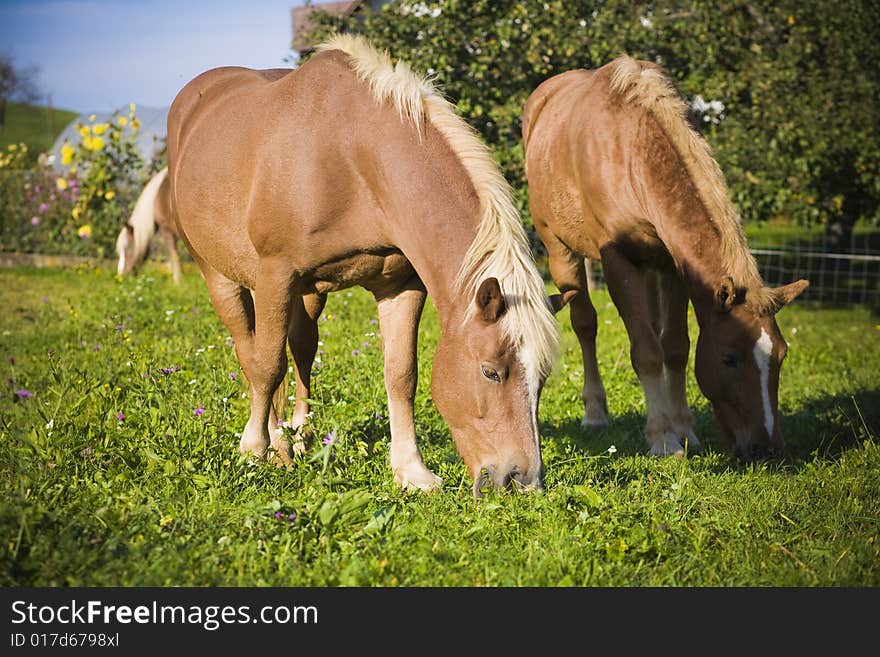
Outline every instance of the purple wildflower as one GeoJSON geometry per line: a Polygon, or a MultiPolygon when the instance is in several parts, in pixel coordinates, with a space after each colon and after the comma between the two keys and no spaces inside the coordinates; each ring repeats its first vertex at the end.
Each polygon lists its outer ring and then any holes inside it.
{"type": "Polygon", "coordinates": [[[291,522],[295,521],[296,517],[297,519],[297,515],[295,512],[290,514],[289,513],[288,520],[291,522]]]}
{"type": "Polygon", "coordinates": [[[47,203],[44,202],[39,205],[38,210],[40,213],[44,213],[48,210],[49,206],[47,203]]]}
{"type": "Polygon", "coordinates": [[[370,324],[374,325],[377,324],[377,320],[374,318],[372,319],[370,319],[370,324]]]}
{"type": "Polygon", "coordinates": [[[196,409],[193,410],[193,414],[196,416],[200,416],[204,414],[205,413],[205,409],[203,405],[199,405],[196,409]]]}
{"type": "Polygon", "coordinates": [[[275,516],[275,518],[279,520],[282,519],[283,515],[281,511],[276,511],[275,516]]]}
{"type": "Polygon", "coordinates": [[[164,374],[169,375],[180,370],[181,369],[180,367],[175,365],[176,366],[168,367],[163,367],[160,371],[164,374]]]}
{"type": "Polygon", "coordinates": [[[229,378],[232,380],[236,380],[237,376],[236,377],[236,373],[232,372],[230,373],[229,374],[229,378]]]}
{"type": "Polygon", "coordinates": [[[15,390],[15,393],[19,398],[24,399],[28,399],[32,397],[33,393],[26,389],[15,390]]]}
{"type": "Polygon", "coordinates": [[[120,412],[118,412],[116,416],[118,421],[122,423],[125,419],[125,417],[124,413],[120,412]]]}
{"type": "Polygon", "coordinates": [[[42,303],[46,303],[49,301],[49,297],[47,296],[42,296],[40,300],[41,300],[42,303]]]}
{"type": "Polygon", "coordinates": [[[100,351],[101,349],[101,345],[99,344],[97,344],[92,347],[92,351],[95,352],[100,351]]]}
{"type": "Polygon", "coordinates": [[[121,331],[125,329],[125,325],[124,324],[120,324],[115,327],[116,332],[117,331],[121,331]]]}
{"type": "Polygon", "coordinates": [[[37,226],[40,222],[40,218],[36,216],[32,216],[30,221],[33,226],[37,226]]]}
{"type": "Polygon", "coordinates": [[[352,351],[352,355],[356,356],[360,355],[360,350],[356,349],[352,351]]]}
{"type": "Polygon", "coordinates": [[[328,435],[324,437],[322,441],[324,445],[329,445],[334,443],[336,439],[334,432],[331,431],[331,432],[327,434],[328,435]]]}
{"type": "Polygon", "coordinates": [[[362,347],[366,348],[370,347],[370,343],[366,342],[362,342],[362,347]]]}

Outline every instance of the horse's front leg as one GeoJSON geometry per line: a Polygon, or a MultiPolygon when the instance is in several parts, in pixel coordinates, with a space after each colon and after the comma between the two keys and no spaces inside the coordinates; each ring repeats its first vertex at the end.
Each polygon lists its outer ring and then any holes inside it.
{"type": "Polygon", "coordinates": [[[661,342],[664,360],[664,381],[671,412],[674,432],[684,442],[683,446],[690,452],[700,452],[701,445],[693,429],[693,417],[687,402],[686,387],[686,373],[689,356],[690,342],[688,333],[687,312],[689,300],[684,284],[675,272],[671,271],[659,274],[661,330],[661,342]]]}
{"type": "Polygon", "coordinates": [[[294,286],[293,273],[288,263],[280,259],[262,259],[259,264],[256,283],[257,292],[253,294],[254,312],[253,350],[242,365],[251,384],[251,393],[250,415],[240,440],[240,452],[264,456],[271,443],[282,463],[289,463],[292,455],[289,443],[279,440],[277,434],[269,431],[270,419],[274,420],[273,396],[284,377],[288,362],[286,350],[289,325],[294,298],[291,292],[294,286]]]}
{"type": "Polygon", "coordinates": [[[650,454],[657,456],[673,455],[682,456],[684,451],[674,423],[676,409],[670,404],[664,379],[664,354],[660,339],[659,292],[655,275],[634,265],[625,255],[612,246],[607,246],[602,249],[603,268],[608,289],[623,321],[629,337],[631,363],[639,379],[645,395],[646,413],[645,437],[650,446],[650,454]]]}
{"type": "Polygon", "coordinates": [[[182,270],[179,256],[176,245],[177,239],[173,232],[163,227],[159,227],[159,231],[164,242],[168,253],[169,265],[172,275],[174,284],[180,284],[182,276],[182,270]]]}
{"type": "Polygon", "coordinates": [[[391,435],[390,462],[395,482],[406,489],[436,490],[442,486],[442,480],[426,467],[417,444],[414,420],[414,401],[418,374],[417,355],[417,331],[426,296],[425,288],[417,278],[403,289],[391,295],[376,296],[383,343],[385,387],[388,399],[391,435]]]}

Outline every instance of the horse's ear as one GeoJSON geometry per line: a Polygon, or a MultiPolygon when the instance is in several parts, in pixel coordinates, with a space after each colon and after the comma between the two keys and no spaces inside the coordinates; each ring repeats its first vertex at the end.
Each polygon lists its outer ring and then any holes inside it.
{"type": "Polygon", "coordinates": [[[772,290],[772,294],[778,308],[782,308],[803,293],[809,287],[809,281],[804,278],[799,280],[779,287],[772,290]]]}
{"type": "Polygon", "coordinates": [[[569,290],[563,293],[549,296],[551,307],[554,313],[558,313],[561,309],[565,307],[578,292],[577,290],[569,290]]]}
{"type": "Polygon", "coordinates": [[[477,305],[478,313],[480,317],[485,323],[490,324],[496,322],[506,312],[507,307],[497,278],[491,277],[482,282],[477,291],[475,300],[477,305]]]}
{"type": "Polygon", "coordinates": [[[716,309],[720,311],[727,312],[732,308],[735,303],[737,292],[731,276],[724,276],[719,283],[716,289],[715,294],[716,309]]]}

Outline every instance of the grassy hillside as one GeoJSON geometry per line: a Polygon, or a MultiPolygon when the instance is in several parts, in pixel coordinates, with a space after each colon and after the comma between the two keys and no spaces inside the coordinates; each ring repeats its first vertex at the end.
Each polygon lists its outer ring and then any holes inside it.
{"type": "Polygon", "coordinates": [[[77,112],[27,104],[10,102],[7,106],[5,126],[0,134],[0,148],[4,148],[11,143],[25,143],[34,154],[50,149],[57,137],[70,122],[78,116],[77,112]]]}

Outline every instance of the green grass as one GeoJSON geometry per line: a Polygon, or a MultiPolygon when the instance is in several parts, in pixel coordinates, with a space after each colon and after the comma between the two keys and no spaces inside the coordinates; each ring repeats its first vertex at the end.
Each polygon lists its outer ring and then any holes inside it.
{"type": "Polygon", "coordinates": [[[11,102],[7,104],[5,126],[0,135],[0,148],[4,148],[9,144],[25,143],[32,152],[36,153],[48,151],[52,146],[57,137],[78,114],[67,110],[11,102]]]}
{"type": "Polygon", "coordinates": [[[175,289],[166,270],[151,266],[139,276],[119,283],[108,269],[47,270],[15,269],[0,271],[0,366],[5,384],[0,395],[0,586],[196,585],[359,586],[877,586],[880,582],[880,454],[876,441],[880,418],[880,319],[863,308],[828,309],[797,303],[778,316],[790,348],[780,388],[783,429],[794,458],[790,465],[739,465],[729,459],[707,404],[691,381],[689,391],[705,453],[682,460],[648,458],[642,434],[644,400],[628,361],[628,347],[620,318],[604,291],[594,295],[600,318],[599,352],[614,423],[594,434],[580,429],[580,356],[565,309],[559,314],[563,333],[559,361],[546,385],[540,410],[547,475],[545,492],[529,495],[496,493],[475,501],[468,475],[429,396],[430,364],[439,331],[430,303],[422,320],[416,421],[426,463],[445,480],[445,490],[433,495],[400,492],[392,482],[388,460],[389,435],[375,303],[360,287],[331,295],[321,326],[322,361],[315,378],[315,429],[319,438],[333,431],[338,442],[327,448],[317,439],[292,470],[249,464],[237,454],[237,436],[247,419],[245,385],[227,334],[211,308],[202,280],[189,264],[183,285],[175,289]],[[34,392],[28,400],[14,394],[23,388],[34,392]]]}

